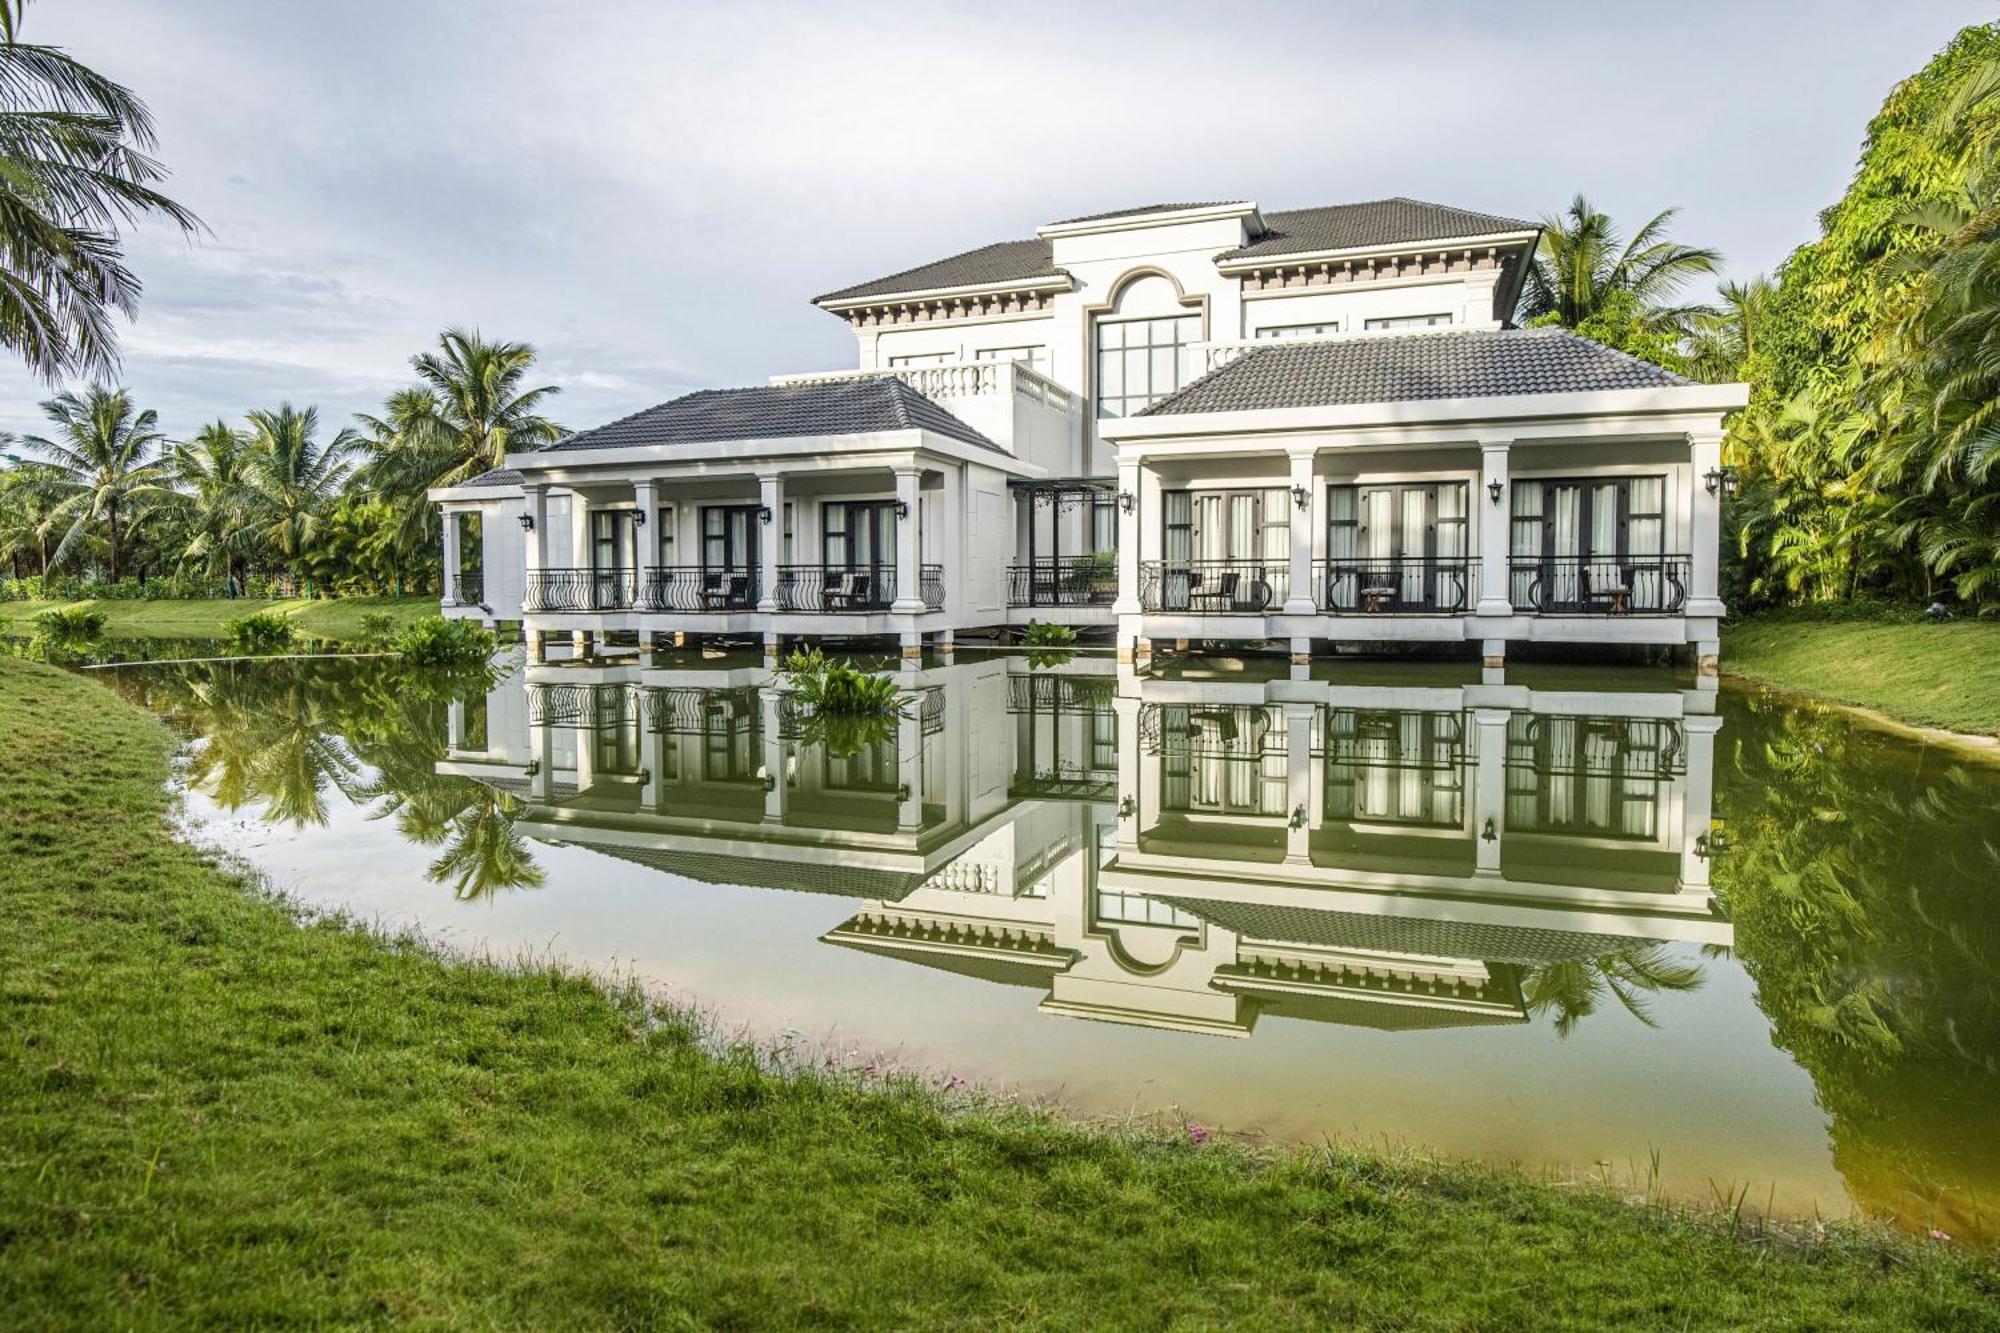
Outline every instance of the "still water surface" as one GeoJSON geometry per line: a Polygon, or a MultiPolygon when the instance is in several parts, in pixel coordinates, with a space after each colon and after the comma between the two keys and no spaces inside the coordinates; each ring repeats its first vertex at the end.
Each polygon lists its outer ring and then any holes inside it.
{"type": "Polygon", "coordinates": [[[1265,681],[1251,668],[1138,678],[1084,658],[1053,667],[1000,656],[912,672],[906,716],[873,735],[826,735],[753,664],[660,656],[618,664],[550,663],[466,685],[376,659],[115,667],[105,677],[189,736],[189,809],[200,830],[298,896],[503,956],[533,954],[638,973],[741,1031],[1061,1100],[1089,1112],[1161,1114],[1284,1140],[1339,1139],[1409,1145],[1707,1200],[1733,1190],[1790,1215],[1863,1213],[1973,1241],[2000,1230],[2000,768],[1777,697],[1695,692],[1670,674],[1512,669],[1496,684],[1442,665],[1265,681]]]}

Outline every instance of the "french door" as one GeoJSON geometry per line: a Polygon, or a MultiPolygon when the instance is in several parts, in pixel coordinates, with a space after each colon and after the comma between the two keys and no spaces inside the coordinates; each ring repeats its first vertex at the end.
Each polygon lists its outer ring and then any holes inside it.
{"type": "Polygon", "coordinates": [[[1459,482],[1333,486],[1329,489],[1328,575],[1327,604],[1333,610],[1389,609],[1463,611],[1469,602],[1467,483],[1459,482]]]}
{"type": "Polygon", "coordinates": [[[895,501],[828,502],[822,506],[824,578],[829,591],[849,608],[887,606],[894,598],[898,523],[895,501]]]}
{"type": "Polygon", "coordinates": [[[1554,611],[1664,608],[1672,592],[1664,563],[1664,479],[1659,477],[1518,481],[1514,488],[1512,551],[1514,603],[1554,611]]]}
{"type": "Polygon", "coordinates": [[[590,511],[591,539],[591,604],[593,608],[607,608],[628,605],[638,563],[637,527],[634,510],[602,509],[590,511]]]}
{"type": "Polygon", "coordinates": [[[702,563],[705,573],[753,573],[758,566],[760,533],[759,507],[755,505],[705,506],[702,511],[702,563]]]}
{"type": "Polygon", "coordinates": [[[1165,609],[1258,610],[1284,598],[1289,568],[1289,492],[1276,488],[1163,492],[1162,604],[1165,609]]]}

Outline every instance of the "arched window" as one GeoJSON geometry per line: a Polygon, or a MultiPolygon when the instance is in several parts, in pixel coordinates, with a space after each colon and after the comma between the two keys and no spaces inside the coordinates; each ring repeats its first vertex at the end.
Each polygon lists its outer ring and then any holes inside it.
{"type": "Polygon", "coordinates": [[[1170,394],[1200,373],[1194,363],[1202,333],[1202,317],[1187,307],[1175,282],[1164,274],[1152,273],[1129,279],[1118,289],[1112,307],[1097,316],[1094,332],[1094,386],[1099,418],[1131,416],[1170,394]]]}

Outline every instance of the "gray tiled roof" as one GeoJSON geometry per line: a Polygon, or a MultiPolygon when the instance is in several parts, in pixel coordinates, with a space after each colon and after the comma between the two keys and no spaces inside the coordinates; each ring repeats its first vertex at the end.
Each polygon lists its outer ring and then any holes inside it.
{"type": "Polygon", "coordinates": [[[1156,204],[1127,208],[1061,220],[1050,225],[1060,226],[1156,213],[1173,212],[1195,209],[1220,207],[1232,201],[1210,201],[1203,202],[1156,204]]]}
{"type": "Polygon", "coordinates": [[[1265,235],[1247,245],[1220,254],[1220,260],[1337,250],[1503,233],[1538,230],[1541,224],[1400,197],[1382,200],[1264,213],[1265,235]]]}
{"type": "Polygon", "coordinates": [[[505,468],[494,468],[458,484],[469,487],[506,486],[517,485],[522,481],[522,474],[517,470],[505,468]]]}
{"type": "MultiPolygon", "coordinates": [[[[1532,230],[1540,224],[1400,197],[1382,200],[1264,213],[1265,234],[1243,248],[1223,252],[1218,259],[1299,253],[1532,230]]],[[[1033,238],[992,244],[819,296],[820,302],[1059,277],[1049,241],[1033,238]]],[[[1067,219],[1059,225],[1218,205],[1211,202],[1149,205],[1067,219]]]]}
{"type": "Polygon", "coordinates": [[[815,302],[852,299],[880,295],[955,288],[1005,282],[1020,282],[1064,276],[1053,264],[1051,243],[1039,238],[999,242],[815,297],[815,302]]]}
{"type": "Polygon", "coordinates": [[[998,451],[1000,446],[929,398],[893,377],[880,376],[858,379],[695,392],[566,439],[543,453],[756,439],[920,429],[998,451]]]}
{"type": "Polygon", "coordinates": [[[1141,416],[1343,405],[1395,401],[1650,388],[1689,384],[1684,378],[1561,328],[1524,330],[1489,330],[1365,336],[1325,342],[1275,342],[1251,351],[1146,409],[1141,416]]]}
{"type": "Polygon", "coordinates": [[[1149,895],[1244,937],[1262,941],[1421,955],[1430,957],[1530,964],[1602,957],[1641,941],[1630,936],[1496,923],[1481,923],[1163,895],[1149,895]]]}

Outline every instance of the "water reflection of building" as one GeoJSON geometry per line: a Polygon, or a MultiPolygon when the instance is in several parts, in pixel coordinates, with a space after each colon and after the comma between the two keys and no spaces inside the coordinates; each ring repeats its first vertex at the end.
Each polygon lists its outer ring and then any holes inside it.
{"type": "Polygon", "coordinates": [[[701,880],[835,893],[866,901],[823,937],[830,943],[1035,990],[1049,1013],[1193,1031],[1245,1034],[1263,1013],[1394,1029],[1525,1021],[1537,969],[1598,966],[1658,943],[1729,943],[1730,929],[1713,911],[1706,858],[1716,729],[1712,692],[1554,692],[1511,685],[1357,688],[1312,681],[1186,681],[992,660],[904,675],[916,698],[882,735],[823,744],[764,671],[671,671],[632,666],[541,666],[488,698],[483,720],[455,712],[451,770],[511,787],[529,802],[518,830],[701,880]]]}

